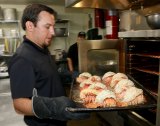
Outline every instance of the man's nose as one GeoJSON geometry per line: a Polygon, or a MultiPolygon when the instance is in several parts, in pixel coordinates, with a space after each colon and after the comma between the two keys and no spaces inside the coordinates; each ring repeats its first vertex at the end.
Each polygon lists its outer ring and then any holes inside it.
{"type": "Polygon", "coordinates": [[[52,37],[53,36],[55,36],[55,31],[53,27],[51,30],[52,37]]]}

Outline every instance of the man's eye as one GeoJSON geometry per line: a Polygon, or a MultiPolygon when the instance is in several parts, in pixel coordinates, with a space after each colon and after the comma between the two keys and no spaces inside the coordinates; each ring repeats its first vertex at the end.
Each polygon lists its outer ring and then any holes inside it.
{"type": "Polygon", "coordinates": [[[50,26],[45,26],[47,30],[48,28],[49,30],[50,26]]]}

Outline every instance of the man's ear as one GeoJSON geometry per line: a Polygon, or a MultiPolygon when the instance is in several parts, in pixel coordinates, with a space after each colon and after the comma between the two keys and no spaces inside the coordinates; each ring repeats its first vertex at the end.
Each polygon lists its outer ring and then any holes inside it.
{"type": "Polygon", "coordinates": [[[26,28],[28,31],[32,31],[34,27],[34,25],[31,21],[27,21],[26,24],[26,28]]]}

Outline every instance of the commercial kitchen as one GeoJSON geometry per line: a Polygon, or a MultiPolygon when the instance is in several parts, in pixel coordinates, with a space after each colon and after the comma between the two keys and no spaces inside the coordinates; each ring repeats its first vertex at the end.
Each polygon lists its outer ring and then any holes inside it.
{"type": "Polygon", "coordinates": [[[147,0],[44,0],[14,0],[16,1],[8,0],[0,0],[0,125],[7,126],[23,126],[27,125],[23,121],[23,116],[16,113],[14,110],[11,97],[10,86],[10,81],[8,73],[8,68],[7,64],[14,53],[20,44],[22,40],[24,33],[21,27],[20,21],[23,10],[28,4],[35,3],[45,4],[55,9],[58,13],[58,17],[55,24],[55,36],[49,49],[58,67],[58,71],[69,97],[71,92],[74,82],[68,72],[67,59],[67,52],[70,46],[71,45],[76,42],[76,38],[79,31],[85,31],[87,36],[86,40],[78,41],[79,61],[79,72],[82,73],[87,71],[94,75],[103,76],[103,74],[109,71],[125,73],[136,85],[143,89],[146,97],[146,101],[144,104],[140,105],[124,107],[117,107],[101,109],[102,108],[92,109],[82,108],[82,112],[84,110],[93,114],[89,119],[79,121],[72,120],[68,122],[68,126],[81,125],[88,126],[92,125],[93,126],[160,126],[160,120],[158,119],[160,116],[160,0],[154,0],[151,1],[147,0]]]}

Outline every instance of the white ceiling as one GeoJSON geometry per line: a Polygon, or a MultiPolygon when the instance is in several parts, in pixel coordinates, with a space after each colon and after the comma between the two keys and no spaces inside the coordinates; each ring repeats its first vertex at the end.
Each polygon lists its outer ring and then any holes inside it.
{"type": "Polygon", "coordinates": [[[49,4],[61,5],[65,5],[65,0],[0,0],[0,4],[25,4],[36,3],[49,4]]]}

